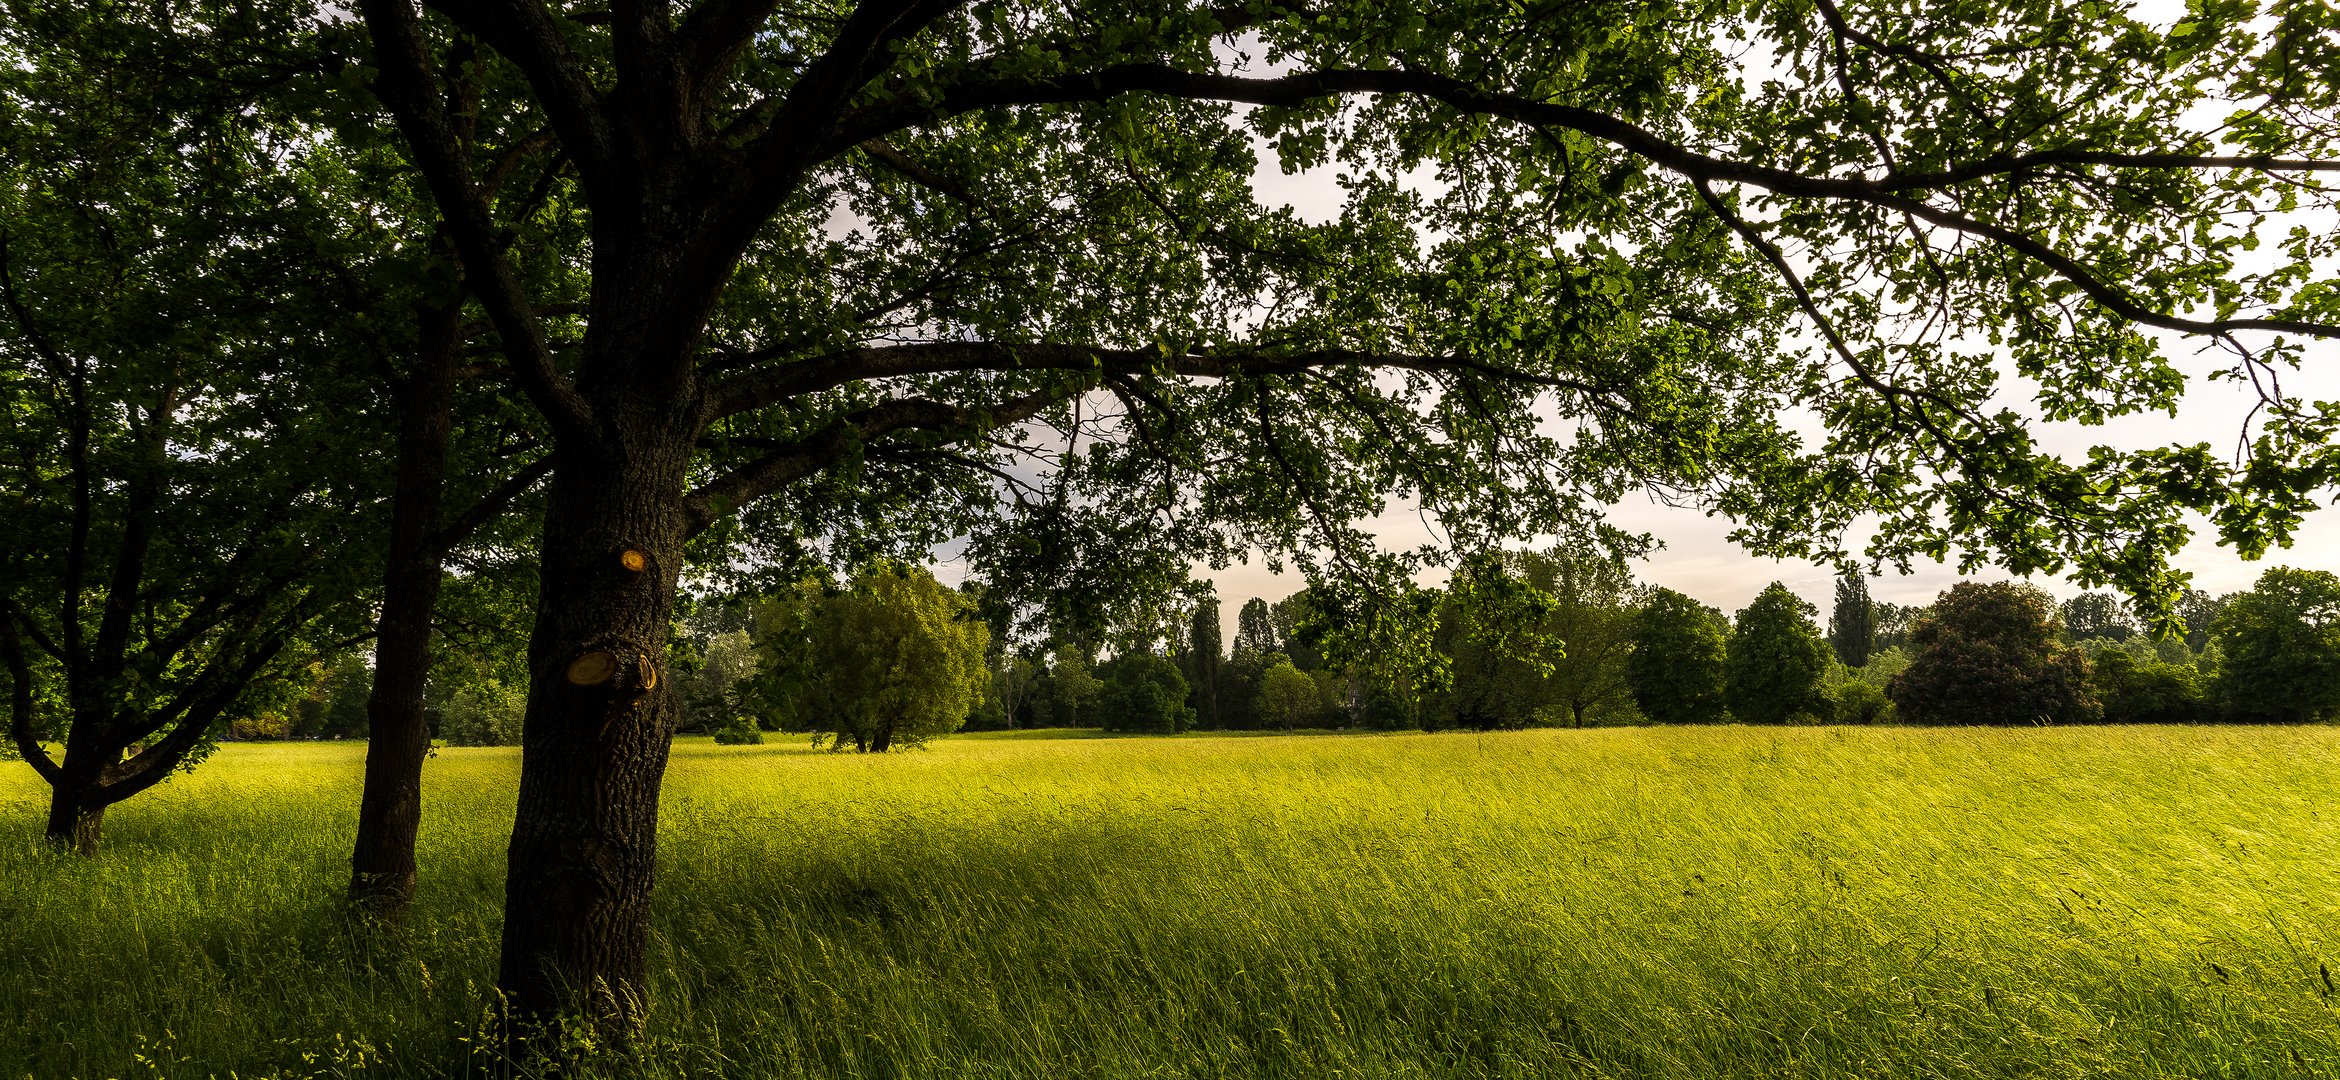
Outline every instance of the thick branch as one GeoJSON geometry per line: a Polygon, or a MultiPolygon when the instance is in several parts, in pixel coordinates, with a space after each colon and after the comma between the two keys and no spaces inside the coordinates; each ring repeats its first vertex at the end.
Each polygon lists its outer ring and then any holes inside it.
{"type": "Polygon", "coordinates": [[[483,496],[456,519],[435,533],[431,539],[433,547],[442,552],[461,543],[474,532],[504,514],[512,502],[533,488],[553,470],[553,454],[546,453],[516,472],[483,496]]]}
{"type": "MultiPolygon", "coordinates": [[[[462,29],[484,41],[522,69],[569,155],[587,175],[596,175],[610,162],[614,140],[603,114],[599,94],[551,14],[539,0],[425,0],[462,29]]],[[[381,37],[386,26],[415,22],[410,0],[363,0],[364,15],[375,36],[378,55],[391,47],[381,37]],[[395,18],[384,9],[396,7],[395,18]]],[[[419,35],[408,29],[398,34],[420,46],[419,35]]]]}
{"type": "Polygon", "coordinates": [[[2020,162],[2198,169],[2340,170],[2340,162],[2311,162],[2295,159],[2168,154],[2134,155],[2070,149],[1975,163],[1960,170],[1902,178],[1813,177],[1765,165],[1719,158],[1690,149],[1618,117],[1583,108],[1487,92],[1448,76],[1405,70],[1326,70],[1266,79],[1188,72],[1164,64],[1126,64],[1054,78],[999,80],[961,84],[930,106],[891,104],[867,110],[842,122],[829,155],[901,128],[924,125],[954,114],[990,107],[1096,101],[1131,93],[1296,108],[1313,101],[1352,93],[1403,94],[1434,100],[1463,112],[1498,117],[1528,125],[1566,128],[1600,139],[1692,180],[1749,185],[1792,197],[1856,202],[1904,212],[1951,231],[1987,238],[2040,263],[2079,288],[2098,304],[2135,323],[2191,334],[2216,335],[2246,330],[2340,338],[2340,325],[2274,318],[2195,320],[2151,310],[2098,277],[2078,261],[2023,233],[1927,203],[1901,193],[2011,171],[2020,162]]]}
{"type": "MultiPolygon", "coordinates": [[[[557,368],[522,286],[499,251],[491,214],[469,176],[467,162],[445,110],[432,88],[425,47],[417,21],[406,0],[363,0],[363,9],[373,37],[380,76],[375,89],[396,116],[445,220],[471,285],[501,336],[518,382],[557,430],[580,433],[590,425],[590,412],[581,396],[557,368]]],[[[564,141],[574,161],[577,151],[563,128],[564,141]]]]}
{"type": "Polygon", "coordinates": [[[701,486],[684,497],[689,532],[694,535],[748,503],[844,460],[854,449],[882,436],[909,429],[956,430],[952,441],[981,435],[1032,418],[1050,407],[1077,396],[1087,385],[1038,390],[979,411],[923,398],[898,399],[841,417],[812,434],[784,445],[725,476],[701,486]]]}
{"type": "Polygon", "coordinates": [[[1034,370],[1096,370],[1110,375],[1158,372],[1189,377],[1228,377],[1240,374],[1290,374],[1323,367],[1376,367],[1443,373],[1474,373],[1505,380],[1593,393],[1599,388],[1567,377],[1512,370],[1462,355],[1428,356],[1327,349],[1278,354],[1257,351],[1225,350],[1167,356],[1159,352],[1056,343],[932,342],[845,350],[735,377],[713,388],[705,416],[707,422],[771,406],[797,397],[871,379],[962,372],[1034,370]]]}

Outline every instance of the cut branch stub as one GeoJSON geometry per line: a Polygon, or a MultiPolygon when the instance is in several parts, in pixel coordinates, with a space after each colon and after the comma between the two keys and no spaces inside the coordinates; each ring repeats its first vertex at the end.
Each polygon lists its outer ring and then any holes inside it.
{"type": "Polygon", "coordinates": [[[583,653],[570,663],[566,672],[567,682],[581,687],[607,684],[616,673],[618,665],[617,657],[609,650],[597,649],[583,653]]]}
{"type": "Polygon", "coordinates": [[[642,573],[648,568],[648,556],[642,551],[630,548],[624,550],[620,553],[618,561],[625,570],[634,573],[642,573]]]}

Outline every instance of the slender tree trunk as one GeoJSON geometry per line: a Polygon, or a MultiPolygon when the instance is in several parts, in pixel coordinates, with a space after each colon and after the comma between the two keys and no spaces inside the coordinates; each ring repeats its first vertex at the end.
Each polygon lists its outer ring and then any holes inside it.
{"type": "Polygon", "coordinates": [[[688,427],[677,422],[662,436],[604,436],[616,448],[574,436],[558,447],[541,549],[541,593],[529,654],[532,683],[524,726],[521,786],[509,855],[500,983],[519,1038],[552,1013],[574,1011],[628,1028],[641,1016],[660,785],[671,742],[673,713],[663,659],[685,532],[680,499],[691,449],[688,427]]]}
{"type": "Polygon", "coordinates": [[[889,721],[878,727],[871,742],[867,748],[870,752],[885,754],[890,748],[895,724],[889,721]]]}
{"type": "Polygon", "coordinates": [[[420,344],[411,374],[394,390],[399,417],[392,525],[375,646],[375,672],[368,702],[368,744],[365,779],[352,858],[351,898],[393,910],[402,908],[415,893],[417,869],[415,850],[421,810],[421,772],[430,747],[424,702],[430,666],[434,613],[442,578],[442,547],[438,540],[460,332],[459,308],[420,310],[420,344]]]}

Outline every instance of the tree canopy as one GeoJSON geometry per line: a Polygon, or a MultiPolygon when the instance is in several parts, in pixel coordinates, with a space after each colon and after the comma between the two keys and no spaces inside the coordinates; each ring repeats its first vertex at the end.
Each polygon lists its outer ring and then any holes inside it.
{"type": "Polygon", "coordinates": [[[2060,642],[2054,602],[2037,587],[2003,583],[1962,582],[1940,595],[1931,614],[1919,621],[1911,633],[1912,658],[1908,667],[1889,681],[1887,691],[1904,720],[1922,724],[2026,725],[2082,722],[2099,718],[2102,709],[2090,690],[2087,661],[2077,650],[2060,642]]]}
{"type": "Polygon", "coordinates": [[[1732,715],[1745,723],[1780,724],[1802,717],[1806,723],[1827,717],[1828,709],[1819,688],[1829,660],[1828,647],[1813,622],[1818,610],[1775,581],[1765,588],[1734,621],[1726,651],[1725,686],[1732,715]]]}
{"type": "MultiPolygon", "coordinates": [[[[2252,557],[2332,495],[2340,414],[2276,389],[2312,339],[2340,336],[2340,293],[2327,287],[2340,61],[2328,5],[2196,9],[2167,26],[2095,0],[1937,9],[1761,0],[1313,9],[1267,0],[1224,6],[873,0],[819,12],[757,0],[579,7],[540,0],[363,0],[361,25],[319,10],[283,28],[316,39],[395,121],[509,381],[527,396],[551,450],[502,981],[519,1010],[545,1012],[572,986],[613,1016],[641,999],[658,785],[674,717],[664,663],[676,586],[692,558],[717,573],[873,564],[956,536],[1004,605],[1094,651],[1102,611],[1176,590],[1191,567],[1262,550],[1325,581],[1311,599],[1377,638],[1354,654],[1408,657],[1431,611],[1411,579],[1429,563],[1544,534],[1631,551],[1600,512],[1636,490],[1724,514],[1753,551],[1843,562],[1848,525],[1865,518],[1869,562],[1946,558],[2121,587],[2161,624],[2184,582],[2167,564],[2201,518],[2252,557]],[[2049,452],[2031,426],[2175,410],[2184,385],[2156,332],[2208,345],[2262,398],[2231,456],[2200,443],[2049,452]],[[1281,168],[1338,171],[1342,205],[1319,221],[1257,197],[1262,146],[1281,168]],[[1388,551],[1367,524],[1397,504],[1436,522],[1443,544],[1388,551]]],[[[207,33],[243,8],[193,3],[157,16],[207,33]]],[[[359,140],[356,122],[300,132],[287,153],[359,140]]],[[[164,170],[214,169],[234,157],[187,153],[164,170]]],[[[53,633],[17,611],[8,638],[53,633]]]]}

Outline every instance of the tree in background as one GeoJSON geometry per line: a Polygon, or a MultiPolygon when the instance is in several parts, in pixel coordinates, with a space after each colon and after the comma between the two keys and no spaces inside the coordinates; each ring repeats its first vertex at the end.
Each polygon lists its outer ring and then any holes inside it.
{"type": "Polygon", "coordinates": [[[855,575],[848,589],[832,592],[809,585],[774,603],[759,618],[759,643],[767,670],[760,699],[779,710],[785,729],[811,732],[873,754],[958,729],[981,699],[990,678],[984,659],[991,634],[969,598],[944,586],[926,569],[895,564],[876,566],[855,575]]]}
{"type": "Polygon", "coordinates": [[[2236,594],[2216,597],[2201,589],[2187,589],[2178,599],[2175,610],[2184,627],[2184,642],[2189,649],[2198,654],[2210,647],[2216,618],[2236,594]]]}
{"type": "Polygon", "coordinates": [[[1907,646],[1910,632],[1919,620],[1930,612],[1930,608],[1922,605],[1904,605],[1881,601],[1872,601],[1873,626],[1872,653],[1907,646]]]}
{"type": "Polygon", "coordinates": [[[1073,727],[1096,726],[1095,710],[1104,685],[1095,675],[1088,653],[1076,643],[1061,642],[1050,652],[1048,662],[1032,699],[1031,709],[1034,727],[1073,727]]]}
{"type": "Polygon", "coordinates": [[[2084,592],[2064,602],[2060,608],[2065,634],[2071,641],[2126,641],[2137,633],[2136,624],[2118,597],[2106,593],[2084,592]]]}
{"type": "Polygon", "coordinates": [[[1645,716],[1657,723],[1719,723],[1727,719],[1725,622],[1719,613],[1676,591],[1659,587],[1648,595],[1633,620],[1632,647],[1626,668],[1627,680],[1637,704],[1645,716]]]}
{"type": "Polygon", "coordinates": [[[361,656],[353,652],[342,655],[328,666],[320,688],[321,706],[312,734],[325,738],[365,738],[368,730],[368,704],[374,674],[361,656]]]}
{"type": "Polygon", "coordinates": [[[1752,724],[1780,724],[1794,721],[1817,722],[1829,709],[1819,688],[1829,660],[1827,646],[1813,621],[1818,610],[1777,582],[1772,583],[1737,617],[1727,644],[1725,685],[1731,713],[1737,720],[1752,724]]]}
{"type": "Polygon", "coordinates": [[[1270,619],[1277,638],[1277,648],[1289,658],[1295,667],[1304,672],[1316,673],[1324,667],[1325,661],[1317,641],[1318,606],[1306,588],[1270,605],[1270,619]]]}
{"type": "Polygon", "coordinates": [[[1005,730],[1026,726],[1032,701],[1045,680],[1045,667],[1033,658],[1013,649],[1003,647],[996,636],[986,658],[990,676],[983,700],[971,714],[965,726],[966,730],[1005,730]]]}
{"type": "Polygon", "coordinates": [[[722,631],[709,636],[699,653],[695,670],[690,671],[677,681],[688,721],[705,731],[718,732],[753,728],[757,725],[748,688],[759,670],[759,653],[748,630],[741,628],[722,631]]]}
{"type": "Polygon", "coordinates": [[[1552,645],[1545,653],[1547,670],[1541,681],[1540,707],[1565,711],[1571,727],[1581,727],[1633,699],[1626,667],[1634,636],[1633,581],[1631,569],[1622,559],[1581,548],[1555,548],[1547,553],[1522,555],[1519,561],[1529,584],[1543,590],[1551,601],[1543,623],[1543,636],[1552,645]]]}
{"type": "Polygon", "coordinates": [[[1192,728],[1195,714],[1188,703],[1189,689],[1176,664],[1151,650],[1138,649],[1121,654],[1102,666],[1103,683],[1095,709],[1099,725],[1109,731],[1172,734],[1192,728]]]}
{"type": "Polygon", "coordinates": [[[1828,631],[1828,640],[1839,661],[1848,666],[1858,668],[1866,665],[1877,638],[1875,605],[1870,596],[1866,575],[1848,568],[1838,576],[1828,631]]]}
{"type": "Polygon", "coordinates": [[[2251,590],[2232,597],[2214,623],[2214,638],[2223,656],[2214,694],[2224,715],[2235,721],[2283,723],[2316,722],[2340,716],[2340,578],[2329,572],[2277,567],[2265,571],[2251,590]]]}
{"type": "Polygon", "coordinates": [[[1280,643],[1271,606],[1262,598],[1255,597],[1246,601],[1239,611],[1237,631],[1232,650],[1239,655],[1247,652],[1257,656],[1280,652],[1280,643]]]}
{"type": "Polygon", "coordinates": [[[1997,725],[2058,724],[2093,721],[2102,711],[2090,688],[2087,662],[2080,652],[2062,642],[2053,599],[2036,587],[2011,583],[1962,582],[1940,595],[1931,613],[1912,629],[1910,667],[1890,681],[1887,691],[1904,722],[1924,724],[1997,725]]]}
{"type": "Polygon", "coordinates": [[[1314,725],[1321,707],[1321,695],[1316,681],[1286,658],[1279,655],[1274,657],[1262,672],[1255,711],[1263,727],[1285,730],[1314,725]]]}
{"type": "Polygon", "coordinates": [[[1225,645],[1221,622],[1221,604],[1214,591],[1206,585],[1195,603],[1189,622],[1186,646],[1181,655],[1186,665],[1185,673],[1190,689],[1197,727],[1215,729],[1225,726],[1221,705],[1220,691],[1225,645]]]}

